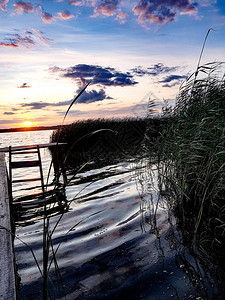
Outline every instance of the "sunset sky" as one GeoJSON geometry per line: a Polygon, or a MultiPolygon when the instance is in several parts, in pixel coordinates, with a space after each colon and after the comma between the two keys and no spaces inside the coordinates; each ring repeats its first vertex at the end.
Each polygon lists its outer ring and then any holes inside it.
{"type": "Polygon", "coordinates": [[[95,78],[79,100],[73,107],[67,117],[66,123],[82,119],[103,117],[142,116],[146,115],[146,109],[149,97],[160,105],[165,100],[174,103],[180,84],[196,67],[203,42],[209,28],[213,28],[207,41],[202,63],[218,61],[225,61],[225,0],[101,0],[46,0],[24,1],[0,0],[0,62],[1,66],[0,95],[0,128],[22,127],[25,122],[33,122],[34,126],[45,125],[57,125],[61,123],[65,112],[72,99],[89,80],[95,78]]]}

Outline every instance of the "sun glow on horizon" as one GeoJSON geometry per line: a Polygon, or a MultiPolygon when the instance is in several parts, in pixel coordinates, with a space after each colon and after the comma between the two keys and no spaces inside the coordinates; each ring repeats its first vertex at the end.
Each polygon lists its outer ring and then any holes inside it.
{"type": "Polygon", "coordinates": [[[33,123],[31,121],[27,121],[22,124],[26,127],[30,127],[33,123]]]}

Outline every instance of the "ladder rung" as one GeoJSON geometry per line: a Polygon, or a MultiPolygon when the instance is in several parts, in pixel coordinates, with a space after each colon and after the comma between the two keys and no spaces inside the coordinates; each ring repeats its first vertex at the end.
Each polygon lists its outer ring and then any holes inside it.
{"type": "Polygon", "coordinates": [[[35,167],[40,166],[40,162],[39,160],[37,161],[23,161],[11,162],[11,168],[20,168],[31,167],[35,167]]]}
{"type": "Polygon", "coordinates": [[[16,152],[12,151],[11,154],[12,155],[28,154],[35,154],[39,152],[36,151],[14,151],[16,152]]]}
{"type": "Polygon", "coordinates": [[[37,181],[42,179],[40,178],[27,178],[29,179],[25,179],[13,180],[12,183],[16,183],[30,181],[37,181]]]}

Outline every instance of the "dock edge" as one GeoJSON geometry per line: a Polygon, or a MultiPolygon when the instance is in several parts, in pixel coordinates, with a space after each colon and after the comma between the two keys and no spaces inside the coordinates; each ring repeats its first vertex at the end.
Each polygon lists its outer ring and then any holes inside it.
{"type": "Polygon", "coordinates": [[[0,259],[0,299],[8,300],[9,299],[16,299],[15,271],[14,268],[14,256],[12,240],[10,215],[9,200],[8,190],[7,173],[5,158],[5,153],[0,151],[0,254],[1,252],[0,259]]]}

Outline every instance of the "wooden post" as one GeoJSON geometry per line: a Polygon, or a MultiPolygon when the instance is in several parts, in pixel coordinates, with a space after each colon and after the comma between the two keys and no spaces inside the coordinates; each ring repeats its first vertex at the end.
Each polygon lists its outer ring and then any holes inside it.
{"type": "Polygon", "coordinates": [[[10,216],[9,199],[8,190],[7,173],[5,159],[5,155],[3,151],[0,155],[0,251],[1,255],[0,256],[0,299],[8,300],[9,299],[16,299],[15,275],[14,264],[14,257],[12,241],[11,228],[10,216]]]}

